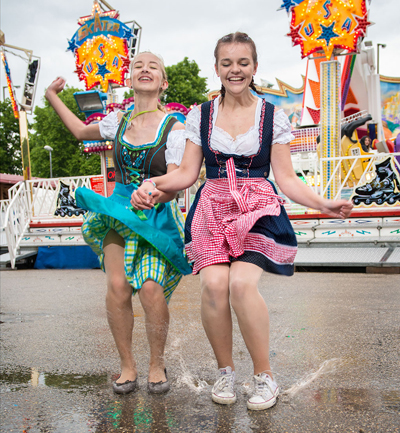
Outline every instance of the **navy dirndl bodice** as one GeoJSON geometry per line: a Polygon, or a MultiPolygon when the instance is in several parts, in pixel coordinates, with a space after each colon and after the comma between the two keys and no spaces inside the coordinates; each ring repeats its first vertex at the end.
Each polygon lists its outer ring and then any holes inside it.
{"type": "Polygon", "coordinates": [[[236,177],[259,177],[268,178],[270,170],[270,152],[273,135],[274,109],[274,105],[264,100],[263,99],[259,127],[259,140],[260,146],[258,152],[254,155],[249,156],[235,155],[229,155],[216,151],[211,148],[210,143],[213,125],[213,118],[214,104],[216,100],[201,104],[201,115],[200,134],[205,162],[207,179],[220,178],[227,178],[226,161],[233,157],[235,163],[236,177]]]}

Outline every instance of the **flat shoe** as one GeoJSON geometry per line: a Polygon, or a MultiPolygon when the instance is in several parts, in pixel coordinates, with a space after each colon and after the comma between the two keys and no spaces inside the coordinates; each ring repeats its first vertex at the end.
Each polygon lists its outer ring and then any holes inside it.
{"type": "Polygon", "coordinates": [[[166,382],[158,381],[160,382],[148,382],[148,392],[154,394],[161,394],[166,392],[170,390],[170,384],[167,376],[167,372],[165,368],[165,370],[166,382]]]}
{"type": "Polygon", "coordinates": [[[137,377],[134,381],[130,381],[128,380],[123,383],[121,383],[113,382],[112,387],[114,392],[118,394],[126,394],[130,393],[134,391],[138,388],[138,382],[137,377]]]}

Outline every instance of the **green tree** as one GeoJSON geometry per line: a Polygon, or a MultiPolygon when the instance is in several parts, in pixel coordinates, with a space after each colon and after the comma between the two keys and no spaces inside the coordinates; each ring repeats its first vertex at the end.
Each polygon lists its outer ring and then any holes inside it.
{"type": "Polygon", "coordinates": [[[166,68],[169,86],[162,99],[163,103],[176,102],[189,107],[195,103],[200,104],[207,101],[207,79],[199,76],[200,69],[194,60],[190,61],[187,56],[182,61],[177,63],[176,65],[168,66],[166,68]]]}
{"type": "MultiPolygon", "coordinates": [[[[30,147],[32,176],[41,177],[49,177],[50,173],[49,154],[44,148],[47,144],[53,148],[52,157],[52,167],[53,177],[79,176],[100,174],[101,170],[100,161],[100,155],[93,153],[87,153],[83,152],[84,147],[68,130],[45,98],[44,101],[44,107],[36,107],[34,111],[35,117],[32,127],[34,131],[30,136],[30,147]]],[[[66,86],[64,90],[59,94],[60,98],[65,104],[76,116],[82,120],[86,117],[79,111],[73,95],[78,89],[66,86]]]]}
{"type": "Polygon", "coordinates": [[[21,150],[19,130],[19,121],[15,118],[12,107],[11,100],[7,99],[0,103],[0,173],[13,174],[22,174],[22,169],[21,150]]]}
{"type": "Polygon", "coordinates": [[[134,94],[133,89],[129,89],[129,90],[124,92],[123,98],[126,99],[127,99],[134,96],[134,94]]]}

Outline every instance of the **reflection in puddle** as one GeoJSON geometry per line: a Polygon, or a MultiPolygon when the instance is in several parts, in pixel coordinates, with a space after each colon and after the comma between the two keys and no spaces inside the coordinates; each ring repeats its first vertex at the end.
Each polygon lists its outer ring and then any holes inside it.
{"type": "Polygon", "coordinates": [[[0,372],[0,383],[7,386],[7,391],[15,391],[21,388],[30,386],[34,388],[41,386],[58,388],[59,389],[69,389],[76,388],[83,391],[90,387],[107,383],[108,379],[107,374],[91,375],[64,374],[54,373],[48,373],[40,372],[34,368],[28,368],[20,367],[12,370],[5,368],[0,372]]]}

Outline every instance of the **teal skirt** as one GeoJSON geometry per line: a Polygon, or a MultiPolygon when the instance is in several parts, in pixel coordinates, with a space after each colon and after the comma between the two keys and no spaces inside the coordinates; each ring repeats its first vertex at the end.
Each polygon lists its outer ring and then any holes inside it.
{"type": "Polygon", "coordinates": [[[106,198],[84,187],[76,190],[75,198],[78,206],[89,211],[84,216],[84,221],[82,227],[82,233],[86,242],[99,257],[103,270],[104,266],[103,241],[109,230],[114,229],[125,241],[125,255],[124,260],[126,277],[134,293],[141,288],[143,283],[148,279],[155,281],[163,287],[166,300],[168,301],[182,276],[191,273],[191,268],[186,259],[184,247],[184,218],[175,200],[168,203],[160,203],[157,208],[140,212],[130,211],[130,197],[136,186],[117,183],[112,196],[106,198]]]}

